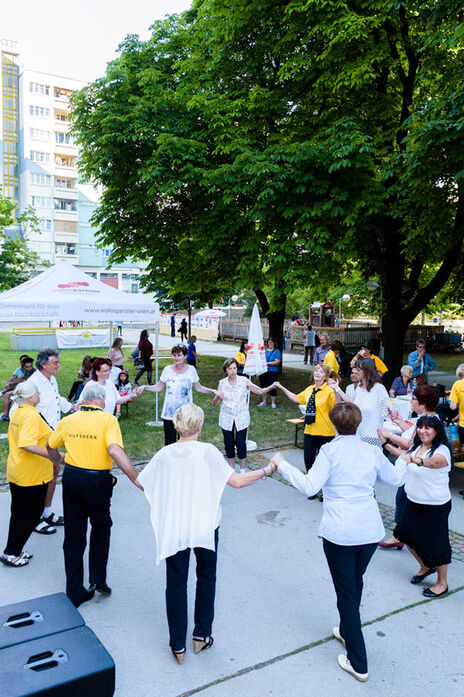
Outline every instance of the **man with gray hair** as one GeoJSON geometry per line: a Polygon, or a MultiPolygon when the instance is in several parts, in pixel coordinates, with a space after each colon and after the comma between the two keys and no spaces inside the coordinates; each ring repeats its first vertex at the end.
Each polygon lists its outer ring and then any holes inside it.
{"type": "MultiPolygon", "coordinates": [[[[60,366],[59,351],[53,348],[45,348],[38,352],[36,360],[36,371],[29,379],[36,387],[40,396],[40,400],[36,407],[52,429],[56,428],[60,422],[61,412],[66,413],[72,409],[72,404],[59,394],[58,386],[55,376],[60,366]]],[[[35,529],[37,533],[48,535],[56,532],[55,526],[64,524],[64,518],[55,514],[52,509],[52,501],[60,468],[59,463],[54,465],[54,476],[48,487],[44,510],[41,519],[35,529]]]]}
{"type": "Polygon", "coordinates": [[[117,480],[111,474],[113,460],[137,487],[143,490],[142,486],[136,481],[138,474],[123,449],[123,443],[118,421],[113,415],[103,411],[105,403],[105,390],[100,384],[88,385],[79,411],[63,418],[47,442],[47,450],[53,462],[58,462],[60,455],[57,447],[66,446],[65,465],[62,482],[64,519],[64,552],[66,579],[66,593],[76,607],[92,598],[96,590],[105,595],[111,595],[111,588],[107,585],[106,578],[111,526],[110,504],[113,487],[117,480]],[[89,589],[84,588],[84,574],[83,557],[87,540],[87,527],[89,518],[91,527],[89,554],[89,589]]]}

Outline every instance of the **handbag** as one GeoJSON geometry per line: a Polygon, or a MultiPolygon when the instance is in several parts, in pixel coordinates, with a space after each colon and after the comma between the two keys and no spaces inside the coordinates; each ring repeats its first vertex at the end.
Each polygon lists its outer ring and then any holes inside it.
{"type": "Polygon", "coordinates": [[[306,408],[305,417],[304,421],[305,425],[309,425],[315,422],[316,418],[316,408],[315,397],[317,392],[321,390],[314,388],[311,395],[308,400],[306,408]]]}

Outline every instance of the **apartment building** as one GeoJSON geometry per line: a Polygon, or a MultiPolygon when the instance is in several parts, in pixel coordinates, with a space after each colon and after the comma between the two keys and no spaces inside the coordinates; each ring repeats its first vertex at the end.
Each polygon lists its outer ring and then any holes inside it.
{"type": "Polygon", "coordinates": [[[84,82],[52,74],[35,71],[21,65],[20,55],[14,42],[2,40],[2,151],[3,193],[18,202],[20,213],[31,205],[42,220],[40,233],[16,226],[11,233],[25,236],[31,249],[52,264],[64,258],[99,280],[128,292],[138,292],[140,277],[146,264],[128,262],[106,269],[112,249],[98,249],[96,241],[97,230],[89,220],[97,206],[101,192],[96,187],[80,182],[78,171],[78,149],[69,132],[70,99],[73,92],[85,86],[84,82]]]}

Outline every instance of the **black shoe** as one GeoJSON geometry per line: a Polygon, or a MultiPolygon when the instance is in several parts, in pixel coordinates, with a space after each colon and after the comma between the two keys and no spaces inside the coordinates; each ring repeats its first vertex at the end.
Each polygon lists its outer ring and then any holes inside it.
{"type": "Polygon", "coordinates": [[[446,588],[443,592],[437,593],[433,592],[430,588],[427,588],[423,590],[423,595],[426,597],[430,598],[434,598],[442,596],[447,593],[448,593],[448,587],[446,587],[446,588]]]}
{"type": "Polygon", "coordinates": [[[94,593],[96,589],[99,593],[109,596],[112,592],[112,589],[105,583],[97,585],[98,584],[90,584],[89,587],[89,592],[90,592],[94,593]]]}
{"type": "Polygon", "coordinates": [[[432,574],[436,573],[436,569],[432,567],[426,572],[422,574],[418,574],[413,576],[410,580],[411,584],[417,584],[419,583],[427,577],[432,574]]]}
{"type": "Polygon", "coordinates": [[[90,600],[94,597],[95,591],[96,590],[90,590],[92,589],[86,590],[84,589],[79,600],[73,600],[71,599],[73,603],[76,608],[80,606],[82,604],[90,600]]]}

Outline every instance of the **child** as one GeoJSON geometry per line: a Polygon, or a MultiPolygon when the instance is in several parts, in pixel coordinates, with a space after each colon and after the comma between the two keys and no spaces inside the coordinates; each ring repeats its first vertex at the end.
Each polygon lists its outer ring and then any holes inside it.
{"type": "Polygon", "coordinates": [[[187,363],[195,367],[196,367],[196,360],[197,356],[195,348],[195,343],[197,339],[195,335],[192,335],[190,341],[188,345],[187,359],[187,363]]]}
{"type": "MultiPolygon", "coordinates": [[[[132,392],[132,388],[127,371],[121,370],[118,376],[118,380],[116,386],[121,396],[130,395],[132,392]]],[[[116,408],[116,418],[120,419],[120,413],[121,405],[117,403],[116,408]]]]}

